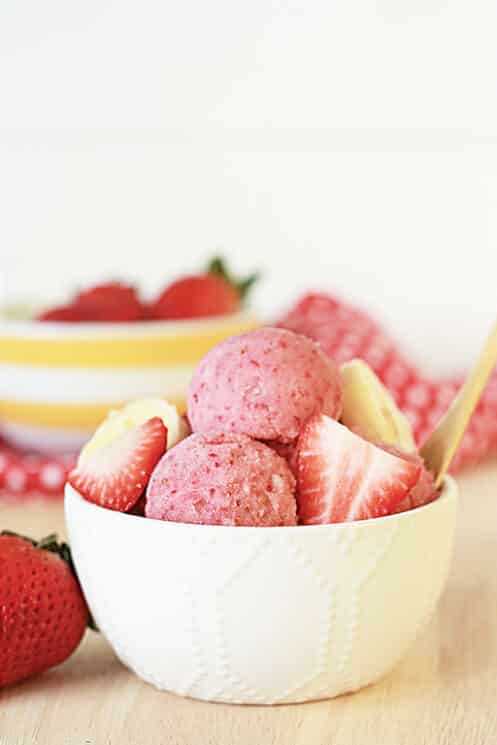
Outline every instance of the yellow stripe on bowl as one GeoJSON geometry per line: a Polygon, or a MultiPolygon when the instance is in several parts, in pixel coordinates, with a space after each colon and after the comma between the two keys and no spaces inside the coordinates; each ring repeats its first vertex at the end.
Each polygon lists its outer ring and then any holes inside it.
{"type": "Polygon", "coordinates": [[[60,329],[61,323],[56,330],[52,324],[32,323],[19,325],[20,333],[14,334],[15,325],[3,324],[0,333],[0,362],[45,367],[114,368],[160,367],[167,365],[185,365],[194,364],[215,345],[229,336],[245,332],[259,325],[253,318],[238,315],[234,321],[222,321],[150,324],[146,329],[144,324],[126,324],[126,329],[115,326],[110,330],[108,325],[101,329],[82,324],[82,329],[60,329]]]}
{"type": "MultiPolygon", "coordinates": [[[[120,409],[127,401],[110,401],[106,403],[92,404],[68,404],[38,403],[0,400],[0,421],[38,426],[57,428],[79,429],[92,430],[103,420],[111,409],[120,409]]],[[[168,398],[170,402],[177,406],[179,412],[183,414],[186,410],[186,401],[184,397],[168,398]]]]}

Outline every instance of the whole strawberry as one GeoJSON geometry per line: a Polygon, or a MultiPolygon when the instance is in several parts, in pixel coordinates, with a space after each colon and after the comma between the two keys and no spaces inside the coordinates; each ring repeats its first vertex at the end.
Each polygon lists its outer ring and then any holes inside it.
{"type": "Polygon", "coordinates": [[[37,320],[42,321],[53,322],[78,323],[87,321],[86,315],[79,307],[74,304],[68,304],[54,307],[42,312],[37,316],[37,320]]]}
{"type": "Polygon", "coordinates": [[[182,277],[167,286],[155,301],[149,305],[149,318],[168,320],[209,317],[233,313],[239,310],[249,290],[258,278],[257,273],[243,280],[237,280],[230,276],[222,259],[216,257],[209,264],[205,273],[182,277]]]}
{"type": "Polygon", "coordinates": [[[145,307],[142,303],[135,288],[119,282],[108,282],[82,290],[66,305],[51,308],[39,314],[36,320],[56,322],[131,322],[145,320],[145,307]]]}
{"type": "Polygon", "coordinates": [[[60,663],[67,659],[80,643],[89,622],[89,611],[74,572],[68,544],[58,544],[55,536],[49,536],[39,542],[5,531],[0,534],[0,687],[20,681],[60,663]]]}
{"type": "Polygon", "coordinates": [[[134,287],[118,282],[110,282],[86,289],[78,293],[75,298],[74,304],[79,311],[84,314],[87,320],[95,322],[101,321],[106,322],[129,322],[143,320],[144,316],[144,308],[134,287]]]}

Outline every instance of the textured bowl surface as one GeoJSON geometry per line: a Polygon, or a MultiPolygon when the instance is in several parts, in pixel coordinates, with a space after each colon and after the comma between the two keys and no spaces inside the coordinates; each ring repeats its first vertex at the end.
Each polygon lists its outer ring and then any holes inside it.
{"type": "Polygon", "coordinates": [[[206,700],[258,704],[296,702],[336,696],[373,682],[392,669],[430,618],[445,582],[450,561],[458,491],[453,479],[446,480],[441,498],[423,508],[379,519],[326,526],[259,528],[199,526],[162,522],[113,512],[86,502],[70,487],[66,487],[66,519],[78,574],[95,620],[123,663],[145,680],[162,689],[206,700]]]}
{"type": "Polygon", "coordinates": [[[28,321],[0,321],[0,433],[16,444],[41,450],[54,451],[79,448],[111,408],[115,408],[133,399],[149,396],[164,396],[185,410],[187,386],[197,363],[210,348],[226,337],[254,328],[257,324],[252,316],[240,313],[211,319],[186,321],[112,324],[103,323],[69,324],[28,321]]]}

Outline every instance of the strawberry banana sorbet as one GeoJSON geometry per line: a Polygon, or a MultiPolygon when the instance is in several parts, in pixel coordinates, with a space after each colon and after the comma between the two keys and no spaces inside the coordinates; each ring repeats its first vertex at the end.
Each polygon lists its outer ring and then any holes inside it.
{"type": "Polygon", "coordinates": [[[209,434],[228,432],[243,434],[259,440],[290,443],[298,436],[305,422],[313,415],[322,413],[336,419],[341,412],[342,388],[338,368],[321,350],[319,346],[308,338],[283,329],[263,328],[225,340],[212,349],[201,361],[190,384],[188,400],[188,417],[194,431],[209,434]]]}
{"type": "Polygon", "coordinates": [[[145,511],[146,517],[177,522],[238,526],[287,526],[296,524],[295,479],[285,461],[270,448],[243,435],[228,434],[213,436],[193,434],[165,454],[154,471],[148,486],[145,511]]]}
{"type": "Polygon", "coordinates": [[[264,527],[324,524],[378,518],[424,505],[437,497],[434,481],[415,449],[408,421],[371,370],[364,370],[358,385],[343,386],[343,379],[350,374],[350,366],[338,369],[313,341],[285,329],[263,328],[222,341],[203,358],[194,374],[188,393],[188,415],[193,433],[166,451],[168,423],[160,419],[170,409],[161,402],[140,401],[134,404],[132,421],[144,422],[137,429],[128,431],[129,406],[112,418],[109,425],[84,450],[77,468],[70,475],[69,481],[87,499],[108,508],[134,512],[156,520],[211,525],[264,527]],[[353,411],[354,428],[339,421],[343,403],[344,411],[353,411]],[[364,427],[369,432],[367,439],[360,434],[364,427]]]}

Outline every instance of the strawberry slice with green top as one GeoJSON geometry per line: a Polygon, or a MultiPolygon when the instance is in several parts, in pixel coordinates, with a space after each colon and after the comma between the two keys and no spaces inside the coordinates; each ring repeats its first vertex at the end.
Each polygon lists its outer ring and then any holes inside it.
{"type": "Polygon", "coordinates": [[[104,507],[122,512],[126,512],[133,508],[145,490],[151,474],[157,463],[166,450],[167,440],[167,430],[161,418],[153,417],[142,425],[127,431],[114,439],[110,443],[88,455],[69,475],[69,483],[87,500],[104,507]]]}
{"type": "Polygon", "coordinates": [[[309,420],[301,433],[298,444],[298,495],[299,521],[304,524],[323,524],[375,518],[393,513],[419,480],[421,465],[397,457],[363,439],[336,421],[324,415],[317,415],[309,420]]]}

